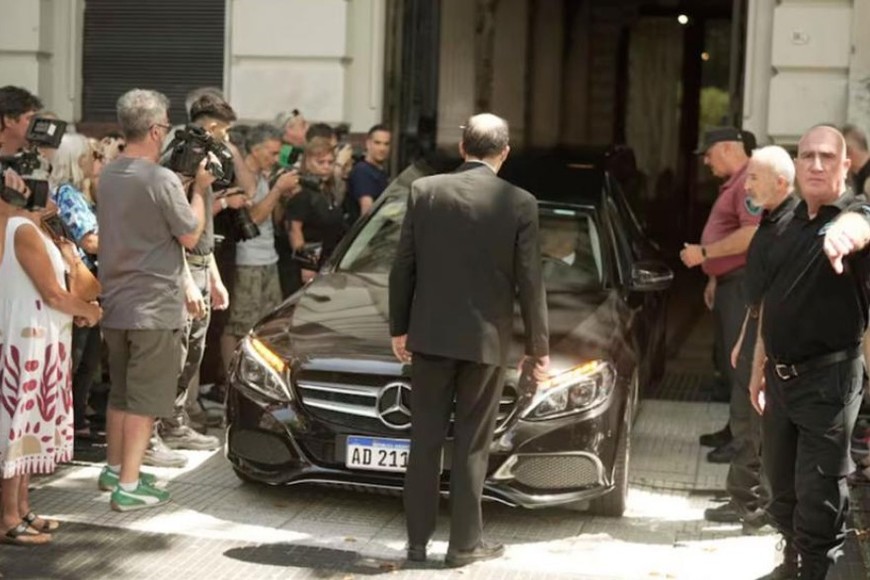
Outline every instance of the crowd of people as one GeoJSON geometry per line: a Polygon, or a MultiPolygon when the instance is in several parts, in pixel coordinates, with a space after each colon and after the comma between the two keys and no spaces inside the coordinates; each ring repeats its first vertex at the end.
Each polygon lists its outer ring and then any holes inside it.
{"type": "MultiPolygon", "coordinates": [[[[117,131],[98,140],[67,130],[56,149],[38,148],[49,193],[45,207],[12,203],[9,191],[32,203],[30,184],[10,166],[3,166],[4,195],[0,203],[0,397],[0,429],[10,434],[1,441],[0,537],[5,542],[28,545],[48,543],[60,523],[37,516],[30,508],[27,492],[30,476],[52,472],[58,463],[71,460],[74,444],[105,440],[107,461],[98,478],[99,489],[111,492],[111,508],[122,512],[166,503],[170,496],[142,466],[181,467],[188,461],[178,449],[216,449],[220,440],[206,433],[210,418],[199,407],[199,376],[210,328],[214,347],[228,365],[239,339],[263,316],[300,287],[321,267],[354,221],[367,213],[386,186],[391,131],[378,124],[367,133],[361,157],[326,123],[309,124],[297,110],[273,123],[242,126],[220,90],[208,87],[190,92],[185,104],[188,122],[180,127],[170,124],[168,99],[156,91],[135,89],[123,94],[117,102],[117,131]],[[190,135],[211,144],[191,169],[178,159],[190,135]],[[99,288],[99,297],[84,294],[77,274],[83,270],[99,288]],[[109,394],[99,393],[104,373],[108,375],[109,394]],[[60,220],[63,235],[52,234],[52,220],[60,220]]],[[[26,138],[33,118],[49,116],[38,97],[20,87],[0,87],[0,155],[11,158],[36,149],[26,138]]]]}
{"type": "MultiPolygon", "coordinates": [[[[70,131],[55,149],[41,149],[50,196],[45,208],[17,207],[5,193],[28,199],[34,192],[12,167],[4,168],[0,221],[0,444],[0,539],[22,545],[46,544],[60,523],[35,515],[28,500],[28,479],[70,459],[77,439],[97,438],[101,406],[90,393],[107,367],[110,387],[104,411],[107,462],[96,482],[119,512],[149,508],[169,502],[169,494],[142,465],[180,467],[187,461],[178,449],[216,449],[220,440],[205,433],[209,418],[198,410],[199,376],[209,335],[215,338],[226,366],[238,342],[258,320],[312,278],[356,220],[368,213],[386,187],[391,132],[381,124],[368,130],[361,160],[329,124],[309,124],[297,109],[270,124],[242,125],[219,89],[203,87],[188,95],[185,126],[171,126],[167,97],[153,90],[131,89],[116,102],[119,131],[96,141],[70,131]],[[192,165],[187,162],[191,138],[207,145],[192,165]],[[54,218],[63,224],[63,236],[50,226],[54,218]]],[[[870,292],[870,154],[866,136],[859,128],[817,125],[801,136],[796,158],[778,146],[756,147],[752,135],[731,126],[706,132],[699,153],[715,175],[724,180],[699,244],[686,244],[679,256],[687,267],[701,267],[709,279],[703,298],[715,315],[720,367],[729,384],[730,416],[727,428],[700,438],[730,464],[727,481],[728,503],[704,512],[711,522],[741,522],[748,533],[771,524],[784,536],[784,562],[770,577],[822,579],[843,552],[853,436],[869,441],[858,419],[864,391],[870,292]]],[[[509,153],[507,122],[486,113],[470,118],[459,147],[466,163],[456,172],[415,181],[390,279],[391,334],[397,359],[413,363],[414,421],[405,495],[411,560],[423,560],[434,528],[438,489],[437,452],[455,393],[457,429],[451,487],[454,502],[448,564],[461,565],[502,555],[503,546],[482,541],[480,499],[517,295],[526,323],[526,360],[539,378],[548,376],[548,332],[534,197],[495,176],[509,153]],[[464,252],[463,231],[503,238],[488,255],[464,252]],[[471,302],[493,305],[485,320],[466,310],[471,302]],[[499,280],[500,284],[473,284],[478,279],[499,280]],[[455,256],[447,268],[439,256],[455,256]]],[[[43,106],[38,97],[19,87],[0,87],[0,155],[13,157],[28,149],[27,130],[43,106]]]]}

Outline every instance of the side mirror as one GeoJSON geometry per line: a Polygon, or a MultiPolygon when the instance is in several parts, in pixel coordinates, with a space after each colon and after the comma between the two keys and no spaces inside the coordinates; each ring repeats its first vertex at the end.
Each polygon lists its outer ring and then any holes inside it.
{"type": "Polygon", "coordinates": [[[666,290],[671,285],[674,275],[672,270],[664,263],[653,260],[642,260],[632,264],[629,290],[637,292],[653,292],[666,290]]]}

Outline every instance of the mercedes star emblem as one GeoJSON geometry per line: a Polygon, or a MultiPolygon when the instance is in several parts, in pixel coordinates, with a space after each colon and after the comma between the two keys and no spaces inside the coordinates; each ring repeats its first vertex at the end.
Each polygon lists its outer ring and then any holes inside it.
{"type": "Polygon", "coordinates": [[[411,387],[408,383],[402,382],[396,382],[388,384],[382,388],[378,395],[377,404],[377,410],[378,416],[384,425],[393,429],[404,430],[410,428],[411,421],[410,404],[410,397],[411,387]]]}

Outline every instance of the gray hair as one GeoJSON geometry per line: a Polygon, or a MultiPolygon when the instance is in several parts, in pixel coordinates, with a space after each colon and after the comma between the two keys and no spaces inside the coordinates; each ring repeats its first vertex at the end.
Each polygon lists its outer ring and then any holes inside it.
{"type": "Polygon", "coordinates": [[[492,157],[501,153],[506,149],[509,143],[509,130],[507,121],[495,115],[488,113],[475,115],[468,119],[463,129],[462,142],[465,153],[469,156],[481,159],[492,157]]]}
{"type": "Polygon", "coordinates": [[[159,123],[163,123],[168,113],[169,101],[167,97],[161,93],[151,90],[133,89],[121,96],[117,103],[117,117],[123,133],[128,141],[139,141],[147,135],[152,126],[159,123]]]}
{"type": "Polygon", "coordinates": [[[255,147],[267,141],[273,140],[281,142],[282,138],[282,133],[278,128],[271,124],[265,123],[261,123],[250,128],[245,139],[245,150],[249,152],[255,147]]]}
{"type": "Polygon", "coordinates": [[[752,153],[752,159],[771,168],[778,177],[782,177],[787,181],[790,190],[794,186],[795,176],[796,172],[794,162],[791,156],[783,147],[772,145],[756,149],[752,153]]]}
{"type": "Polygon", "coordinates": [[[52,167],[49,179],[51,188],[55,189],[64,184],[69,184],[82,193],[85,188],[86,176],[81,166],[80,161],[83,156],[92,154],[93,152],[89,139],[85,136],[80,134],[64,134],[60,144],[52,158],[52,167]]]}

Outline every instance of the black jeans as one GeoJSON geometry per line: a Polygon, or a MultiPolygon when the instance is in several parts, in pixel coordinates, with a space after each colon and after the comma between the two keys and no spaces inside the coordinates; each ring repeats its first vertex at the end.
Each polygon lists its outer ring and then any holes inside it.
{"type": "Polygon", "coordinates": [[[767,510],[780,532],[789,539],[793,539],[801,556],[801,569],[815,570],[822,579],[827,568],[841,556],[845,535],[845,522],[849,504],[849,492],[845,478],[853,468],[850,457],[850,442],[862,395],[863,359],[859,357],[809,372],[787,381],[780,380],[769,363],[766,370],[765,408],[763,418],[763,461],[771,489],[771,500],[767,510]]]}
{"type": "Polygon", "coordinates": [[[88,428],[86,412],[91,388],[100,371],[102,339],[99,326],[91,327],[80,327],[74,326],[72,336],[72,377],[74,428],[78,430],[88,428]]]}
{"type": "Polygon", "coordinates": [[[493,437],[505,373],[503,368],[482,364],[414,353],[412,371],[411,410],[411,447],[404,489],[404,497],[409,545],[425,545],[434,533],[439,500],[442,451],[456,400],[450,480],[451,523],[449,545],[450,550],[466,550],[476,547],[481,538],[482,530],[481,498],[488,464],[489,448],[493,437]]]}

